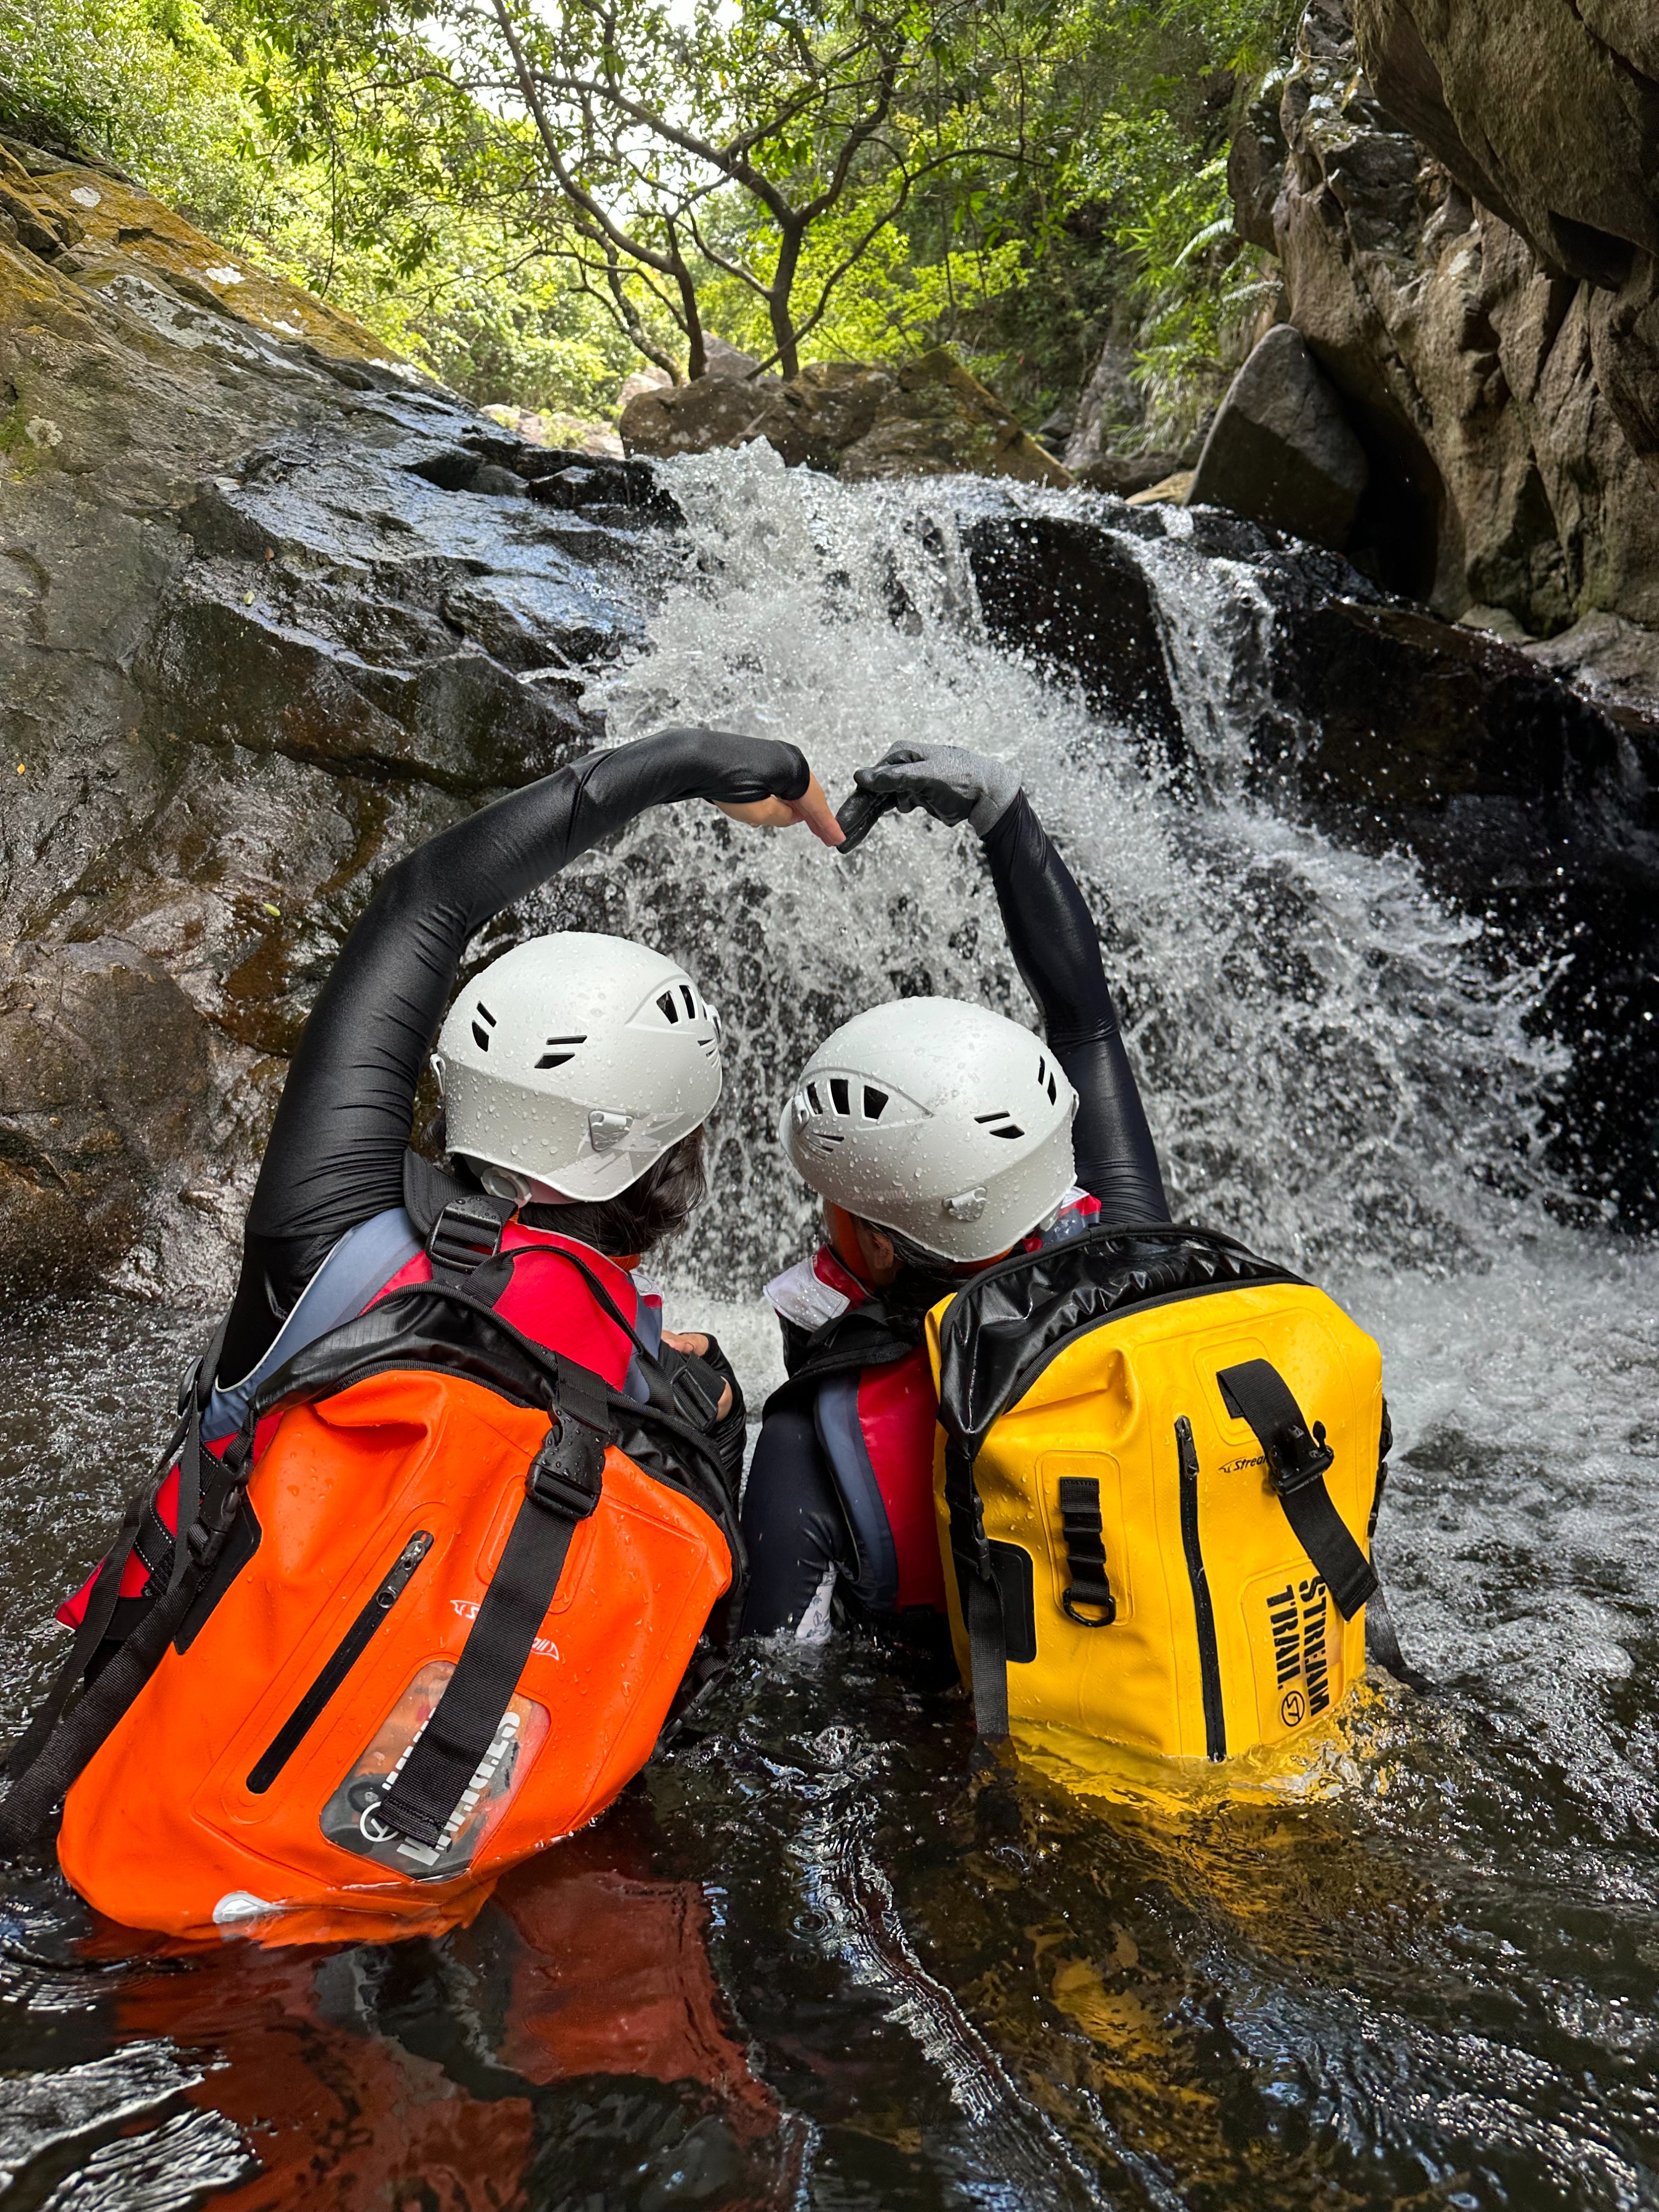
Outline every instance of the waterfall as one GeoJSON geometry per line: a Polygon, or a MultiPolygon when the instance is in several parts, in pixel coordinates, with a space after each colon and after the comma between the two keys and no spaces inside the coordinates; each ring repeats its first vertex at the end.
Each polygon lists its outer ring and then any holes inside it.
{"type": "MultiPolygon", "coordinates": [[[[1242,774],[1259,628],[1271,617],[1247,566],[1200,556],[1177,540],[1127,539],[1152,585],[1186,735],[1206,774],[1200,797],[1151,769],[1133,730],[1091,713],[1077,692],[984,637],[958,537],[956,484],[851,488],[782,465],[760,447],[675,463],[669,474],[690,525],[678,569],[665,577],[644,645],[589,693],[617,739],[685,720],[793,738],[838,801],[861,764],[897,741],[963,744],[1011,759],[1091,902],[1179,1215],[1207,1218],[1310,1267],[1343,1264],[1357,1255],[1433,1271],[1488,1261],[1540,1212],[1548,1181],[1529,1156],[1559,1054],[1527,1033],[1543,979],[1484,942],[1481,925],[1435,898],[1410,860],[1347,852],[1245,795],[1242,774]]],[[[981,1000],[1027,1022],[1036,1015],[1012,967],[975,840],[919,817],[888,817],[858,854],[842,861],[798,833],[757,836],[684,807],[641,822],[620,852],[555,889],[554,905],[593,911],[683,957],[722,1006],[731,1039],[727,1092],[716,1126],[717,1203],[684,1265],[710,1289],[737,1295],[796,1249],[811,1212],[771,1137],[791,1076],[821,1036],[854,1012],[893,995],[931,991],[981,1000]]],[[[1022,493],[1014,499],[1097,515],[1111,511],[1078,494],[1022,493]]]]}

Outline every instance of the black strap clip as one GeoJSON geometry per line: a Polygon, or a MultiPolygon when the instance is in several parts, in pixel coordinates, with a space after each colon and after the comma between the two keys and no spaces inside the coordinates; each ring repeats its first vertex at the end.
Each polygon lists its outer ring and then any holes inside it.
{"type": "Polygon", "coordinates": [[[569,1417],[557,1417],[532,1463],[526,1478],[526,1492],[532,1502],[573,1522],[586,1519],[596,1510],[602,1494],[605,1449],[602,1438],[592,1429],[569,1417]]]}
{"type": "Polygon", "coordinates": [[[484,1194],[469,1194],[448,1203],[438,1215],[425,1246],[435,1277],[470,1276],[499,1253],[507,1207],[505,1201],[495,1201],[484,1194]]]}
{"type": "Polygon", "coordinates": [[[1320,1480],[1334,1463],[1334,1451],[1327,1444],[1324,1424],[1316,1419],[1311,1425],[1311,1432],[1299,1422],[1291,1423],[1278,1431],[1266,1447],[1275,1490],[1282,1496],[1292,1493],[1320,1480]]]}

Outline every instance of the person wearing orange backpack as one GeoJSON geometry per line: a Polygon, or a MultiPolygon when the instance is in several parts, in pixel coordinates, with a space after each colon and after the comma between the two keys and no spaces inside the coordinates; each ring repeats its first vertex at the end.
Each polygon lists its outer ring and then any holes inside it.
{"type": "MultiPolygon", "coordinates": [[[[717,1018],[678,963],[626,939],[572,932],[529,939],[483,969],[444,1024],[436,1056],[444,1084],[447,1144],[459,1173],[446,1179],[410,1149],[416,1086],[469,940],[486,922],[651,806],[697,798],[755,827],[805,823],[832,847],[842,835],[799,750],[784,744],[698,728],[677,728],[577,762],[435,836],[392,869],[345,943],[303,1031],[276,1112],[246,1219],[240,1270],[219,1345],[202,1431],[210,1445],[232,1435],[258,1384],[310,1342],[392,1289],[490,1252],[580,1246],[620,1315],[674,1366],[695,1358],[685,1395],[696,1407],[710,1389],[726,1449],[743,1445],[743,1404],[727,1362],[707,1337],[662,1337],[659,1297],[632,1280],[641,1256],[684,1226],[704,1194],[702,1127],[722,1087],[717,1018]]],[[[638,1358],[619,1321],[601,1311],[568,1268],[534,1266],[516,1271],[499,1304],[505,1316],[623,1382],[638,1358]]],[[[177,1474],[165,1482],[124,1575],[112,1628],[118,1638],[172,1547],[177,1474]]],[[[84,1589],[58,1615],[80,1627],[84,1589]]]]}
{"type": "Polygon", "coordinates": [[[279,1106],[249,1214],[235,1297],[184,1395],[179,1432],[97,1573],[59,1615],[76,1629],[70,1656],[10,1761],[0,1849],[20,1849],[67,1790],[59,1860],[82,1893],[112,1916],[179,1934],[284,1913],[294,1928],[351,1891],[356,1907],[414,1915],[594,1815],[642,1761],[675,1697],[696,1689],[695,1650],[714,1599],[743,1581],[734,1501],[744,1429],[741,1393],[715,1344],[663,1336],[659,1304],[634,1278],[640,1253],[683,1224],[703,1193],[700,1132],[721,1087],[718,1019],[679,964],[629,940],[573,933],[528,940],[483,970],[452,1006],[436,1043],[451,1167],[441,1170],[409,1148],[417,1079],[469,939],[485,921],[650,805],[697,797],[761,826],[805,823],[828,845],[842,835],[801,754],[792,745],[705,730],[678,729],[580,761],[433,838],[391,870],[348,940],[307,1023],[279,1106]]]}

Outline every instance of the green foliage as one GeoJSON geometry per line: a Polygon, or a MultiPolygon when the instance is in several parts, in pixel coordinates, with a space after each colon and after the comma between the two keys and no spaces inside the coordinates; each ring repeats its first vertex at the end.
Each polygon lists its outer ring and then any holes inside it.
{"type": "Polygon", "coordinates": [[[401,104],[363,103],[349,84],[307,82],[302,21],[239,0],[0,0],[0,121],[100,150],[216,237],[357,315],[386,342],[475,400],[602,415],[636,359],[604,314],[566,280],[544,231],[525,222],[520,186],[528,168],[524,144],[462,94],[423,48],[405,50],[408,89],[401,104]]]}
{"type": "Polygon", "coordinates": [[[1133,365],[1111,434],[1119,447],[1180,446],[1215,396],[1272,280],[1231,232],[1224,169],[1230,126],[1266,67],[1286,48],[1297,0],[0,0],[0,110],[34,110],[66,138],[93,142],[219,237],[334,301],[470,397],[546,409],[604,410],[641,352],[682,373],[705,326],[763,356],[888,357],[951,343],[1033,419],[1076,392],[1109,332],[1133,365]]]}

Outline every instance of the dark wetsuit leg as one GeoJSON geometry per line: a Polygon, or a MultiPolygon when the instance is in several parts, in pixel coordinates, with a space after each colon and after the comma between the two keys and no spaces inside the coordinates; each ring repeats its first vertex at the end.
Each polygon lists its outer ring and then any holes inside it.
{"type": "Polygon", "coordinates": [[[818,1441],[811,1405],[781,1407],[766,1417],[751,1464],[742,1510],[742,1529],[749,1559],[750,1580],[740,1632],[763,1636],[796,1627],[822,1584],[826,1569],[834,1565],[843,1576],[856,1571],[852,1546],[830,1468],[818,1441]]]}

